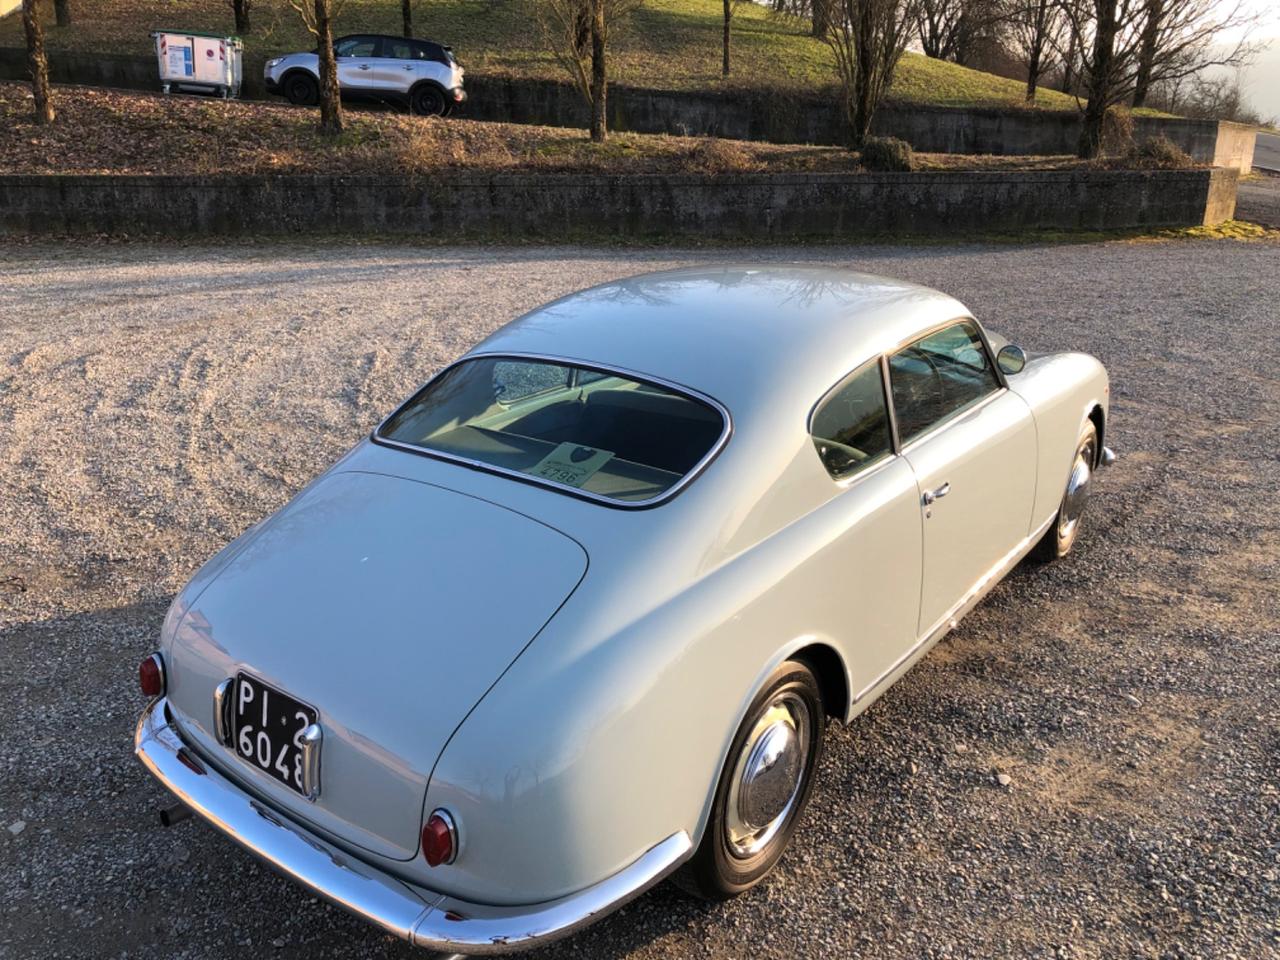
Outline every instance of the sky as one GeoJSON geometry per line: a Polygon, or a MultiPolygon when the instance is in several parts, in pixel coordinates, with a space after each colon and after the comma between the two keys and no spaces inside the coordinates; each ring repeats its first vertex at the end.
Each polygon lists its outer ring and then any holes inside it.
{"type": "MultiPolygon", "coordinates": [[[[1250,105],[1265,118],[1280,119],[1280,2],[1276,0],[1242,0],[1246,11],[1260,16],[1261,22],[1251,31],[1250,39],[1267,45],[1249,66],[1240,72],[1241,87],[1250,105]]],[[[1234,43],[1243,38],[1242,30],[1223,34],[1224,43],[1234,43]]],[[[1219,0],[1226,13],[1235,6],[1235,0],[1219,0]]]]}

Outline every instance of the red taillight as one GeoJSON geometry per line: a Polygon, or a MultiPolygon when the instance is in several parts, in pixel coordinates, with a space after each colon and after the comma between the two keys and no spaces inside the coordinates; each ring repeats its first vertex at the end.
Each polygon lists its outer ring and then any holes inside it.
{"type": "Polygon", "coordinates": [[[433,867],[454,862],[457,852],[457,832],[452,817],[444,809],[438,809],[432,813],[422,831],[422,846],[423,854],[429,866],[433,867]]]}
{"type": "Polygon", "coordinates": [[[165,681],[163,663],[158,653],[154,653],[140,662],[138,673],[141,691],[148,697],[157,697],[163,694],[165,689],[165,681]]]}

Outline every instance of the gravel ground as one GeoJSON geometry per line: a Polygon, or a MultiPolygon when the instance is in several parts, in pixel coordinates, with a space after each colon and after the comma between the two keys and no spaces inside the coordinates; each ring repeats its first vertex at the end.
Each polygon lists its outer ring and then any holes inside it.
{"type": "Polygon", "coordinates": [[[1036,350],[1082,348],[1102,358],[1114,377],[1111,433],[1120,464],[1101,478],[1077,554],[1050,568],[1019,568],[929,657],[852,726],[831,728],[820,782],[800,836],[769,883],[729,905],[704,906],[664,886],[578,937],[547,949],[545,957],[1098,957],[1280,958],[1280,510],[1280,396],[1275,316],[1280,294],[1280,244],[1182,241],[1010,247],[839,248],[702,252],[320,246],[0,246],[0,957],[355,957],[419,955],[275,876],[199,822],[159,831],[155,811],[167,798],[131,756],[136,660],[152,649],[167,600],[203,559],[310,479],[439,366],[519,311],[575,288],[628,273],[732,255],[844,264],[923,282],[956,294],[994,327],[1036,350]]]}

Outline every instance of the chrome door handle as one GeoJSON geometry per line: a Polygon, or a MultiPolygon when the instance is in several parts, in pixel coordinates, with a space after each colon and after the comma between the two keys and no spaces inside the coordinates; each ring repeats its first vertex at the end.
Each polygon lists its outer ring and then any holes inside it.
{"type": "Polygon", "coordinates": [[[949,482],[946,482],[932,491],[925,491],[923,495],[923,501],[925,505],[930,505],[944,497],[950,492],[951,486],[949,482]]]}
{"type": "Polygon", "coordinates": [[[366,64],[362,64],[358,66],[360,70],[369,70],[370,66],[366,64]]]}

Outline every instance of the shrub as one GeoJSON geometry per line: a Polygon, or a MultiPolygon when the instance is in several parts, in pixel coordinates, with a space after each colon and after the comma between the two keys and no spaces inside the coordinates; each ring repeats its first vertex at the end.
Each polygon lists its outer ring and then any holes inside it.
{"type": "Polygon", "coordinates": [[[759,169],[761,165],[752,155],[749,149],[741,142],[710,137],[701,140],[690,149],[683,159],[685,168],[694,172],[713,174],[747,172],[759,169]]]}
{"type": "Polygon", "coordinates": [[[1106,110],[1103,120],[1101,139],[1101,151],[1102,155],[1127,156],[1134,145],[1132,116],[1128,108],[1121,106],[1112,106],[1106,110]]]}
{"type": "Polygon", "coordinates": [[[1190,167],[1194,164],[1188,154],[1170,140],[1162,133],[1144,140],[1140,145],[1132,146],[1125,157],[1136,166],[1173,169],[1190,167]]]}
{"type": "Polygon", "coordinates": [[[866,139],[860,152],[860,163],[866,170],[885,172],[908,172],[914,170],[916,165],[911,146],[905,141],[890,137],[872,137],[866,139]]]}

